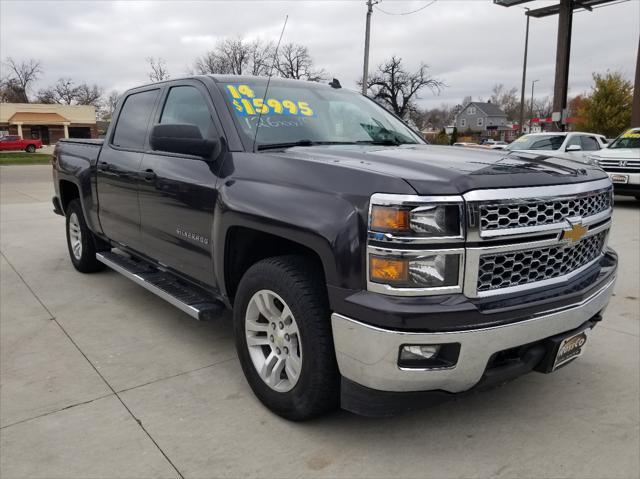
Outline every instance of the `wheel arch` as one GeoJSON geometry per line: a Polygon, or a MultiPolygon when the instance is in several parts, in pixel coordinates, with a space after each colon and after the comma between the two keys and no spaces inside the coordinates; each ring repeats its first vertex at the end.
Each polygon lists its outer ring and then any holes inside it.
{"type": "Polygon", "coordinates": [[[322,246],[322,239],[306,237],[307,241],[303,241],[299,238],[293,239],[284,235],[247,225],[233,225],[227,229],[224,241],[223,266],[220,277],[223,281],[223,290],[230,304],[233,305],[238,286],[242,277],[251,266],[264,259],[277,256],[288,255],[299,255],[308,258],[318,266],[318,270],[322,272],[324,285],[335,273],[335,267],[331,264],[330,245],[322,246]]]}

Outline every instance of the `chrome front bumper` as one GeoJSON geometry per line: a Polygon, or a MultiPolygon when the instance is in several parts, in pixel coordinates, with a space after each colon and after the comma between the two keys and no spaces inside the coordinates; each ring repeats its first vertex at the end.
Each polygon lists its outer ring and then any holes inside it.
{"type": "Polygon", "coordinates": [[[581,302],[562,309],[549,311],[525,321],[496,327],[455,332],[429,333],[418,333],[387,330],[374,327],[336,313],[331,316],[335,347],[339,368],[342,376],[356,383],[374,390],[400,392],[440,390],[455,393],[470,389],[480,381],[490,358],[494,353],[533,342],[578,328],[605,308],[612,294],[615,281],[614,277],[593,295],[581,302]],[[398,357],[401,344],[440,344],[461,343],[460,357],[455,367],[444,369],[403,369],[398,367],[398,357]]]}

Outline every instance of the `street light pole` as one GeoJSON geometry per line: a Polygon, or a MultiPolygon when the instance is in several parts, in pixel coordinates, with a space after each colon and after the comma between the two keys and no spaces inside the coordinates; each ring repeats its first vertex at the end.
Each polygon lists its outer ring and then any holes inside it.
{"type": "MultiPolygon", "coordinates": [[[[528,50],[529,28],[530,17],[526,14],[526,30],[525,39],[524,58],[523,67],[522,82],[521,91],[520,114],[520,133],[522,136],[524,127],[525,107],[525,96],[526,78],[527,62],[528,50]]],[[[525,10],[529,11],[529,8],[525,8],[525,10]]]]}
{"type": "Polygon", "coordinates": [[[531,125],[532,127],[531,121],[533,118],[534,95],[534,91],[535,83],[539,81],[539,79],[537,79],[532,81],[531,95],[530,114],[530,133],[531,131],[531,125]]]}
{"type": "Polygon", "coordinates": [[[370,33],[370,27],[371,17],[373,10],[373,5],[378,1],[371,0],[367,0],[366,28],[365,33],[364,60],[363,72],[362,81],[362,94],[366,96],[367,90],[367,80],[369,64],[369,55],[370,33]]]}

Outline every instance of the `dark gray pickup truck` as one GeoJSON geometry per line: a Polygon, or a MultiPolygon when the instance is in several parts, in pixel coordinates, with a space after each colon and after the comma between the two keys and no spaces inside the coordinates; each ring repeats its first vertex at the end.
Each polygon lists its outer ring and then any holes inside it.
{"type": "Polygon", "coordinates": [[[121,98],[105,140],[61,140],[53,158],[54,210],[66,218],[69,253],[74,267],[85,274],[108,266],[197,319],[218,319],[225,308],[232,308],[238,356],[255,395],[275,413],[297,421],[340,407],[365,415],[387,415],[504,382],[529,371],[551,372],[580,356],[612,293],[618,257],[606,246],[612,212],[612,183],[599,167],[553,157],[430,146],[398,119],[367,98],[338,86],[271,79],[231,76],[204,76],[163,82],[132,89],[121,98]]]}

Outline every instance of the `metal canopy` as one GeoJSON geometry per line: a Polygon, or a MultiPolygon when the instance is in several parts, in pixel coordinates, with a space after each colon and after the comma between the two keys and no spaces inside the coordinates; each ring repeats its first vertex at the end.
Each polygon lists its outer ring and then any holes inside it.
{"type": "MultiPolygon", "coordinates": [[[[526,12],[526,15],[537,18],[540,18],[559,14],[560,8],[560,3],[555,5],[547,6],[526,12]]],[[[584,9],[592,12],[594,6],[611,2],[616,0],[573,0],[573,9],[584,9]]]]}
{"type": "MultiPolygon", "coordinates": [[[[560,4],[552,5],[543,7],[526,12],[526,15],[538,18],[559,14],[560,8],[560,4]]],[[[620,0],[573,0],[573,9],[583,9],[591,11],[594,6],[620,0]]],[[[493,0],[494,4],[506,7],[510,7],[532,2],[536,0],[493,0]]]]}

